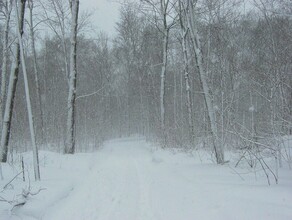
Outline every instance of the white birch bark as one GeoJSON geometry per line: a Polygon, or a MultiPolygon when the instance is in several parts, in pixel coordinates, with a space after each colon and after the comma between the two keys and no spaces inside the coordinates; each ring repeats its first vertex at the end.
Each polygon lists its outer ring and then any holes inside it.
{"type": "Polygon", "coordinates": [[[0,162],[0,179],[3,180],[4,180],[2,168],[2,164],[0,162]]]}
{"type": "Polygon", "coordinates": [[[0,105],[1,103],[0,110],[0,121],[2,127],[2,125],[4,108],[5,104],[6,90],[6,78],[8,69],[9,53],[9,47],[8,43],[9,37],[9,30],[10,22],[12,7],[12,0],[6,0],[5,3],[5,22],[3,36],[3,56],[2,63],[1,82],[1,86],[0,105]]]}
{"type": "Polygon", "coordinates": [[[160,79],[161,77],[160,86],[160,117],[161,123],[160,125],[162,133],[163,141],[163,145],[166,145],[166,141],[165,120],[165,90],[166,76],[168,57],[168,44],[170,25],[168,25],[167,17],[169,0],[160,0],[160,11],[162,17],[163,27],[163,31],[162,29],[163,35],[163,59],[161,72],[160,79]]]}
{"type": "Polygon", "coordinates": [[[163,62],[161,72],[160,78],[161,76],[160,89],[160,105],[161,123],[161,128],[164,136],[165,132],[165,81],[167,64],[167,60],[168,44],[168,38],[169,32],[167,28],[166,27],[164,31],[163,42],[163,62]]]}
{"type": "Polygon", "coordinates": [[[174,71],[173,74],[173,82],[174,86],[173,97],[173,112],[174,120],[173,120],[175,128],[177,128],[177,103],[176,99],[177,95],[177,80],[176,71],[174,71]]]}
{"type": "MultiPolygon", "coordinates": [[[[8,147],[10,135],[11,122],[15,97],[16,87],[18,79],[20,60],[20,48],[19,43],[20,42],[16,41],[14,51],[14,59],[12,64],[8,87],[7,92],[7,99],[5,105],[5,110],[3,120],[2,130],[1,141],[1,150],[0,161],[3,162],[7,162],[8,147]]],[[[19,25],[17,31],[21,33],[22,35],[23,29],[24,13],[26,0],[19,0],[19,25]]]]}
{"type": "Polygon", "coordinates": [[[184,14],[183,16],[182,4],[181,0],[180,0],[179,4],[180,12],[180,21],[181,37],[181,41],[183,54],[184,66],[184,74],[186,94],[186,101],[188,116],[188,122],[190,138],[192,145],[194,142],[194,133],[193,116],[193,112],[190,83],[189,74],[188,54],[187,49],[187,40],[188,28],[186,28],[184,23],[185,21],[184,14]]]}
{"type": "MultiPolygon", "coordinates": [[[[33,119],[32,108],[31,104],[29,87],[25,61],[23,45],[21,31],[20,33],[20,28],[19,19],[16,20],[18,20],[17,24],[18,28],[17,34],[19,43],[20,53],[20,57],[22,66],[22,70],[24,78],[25,93],[26,97],[28,115],[30,132],[32,145],[33,147],[33,162],[34,170],[35,180],[39,181],[40,179],[39,160],[38,153],[38,149],[36,144],[35,135],[34,124],[33,119]]],[[[15,9],[16,14],[16,18],[20,17],[19,16],[16,3],[16,11],[15,9]]]]}
{"type": "Polygon", "coordinates": [[[42,103],[40,87],[39,80],[39,74],[37,62],[37,58],[35,44],[34,27],[33,18],[33,14],[34,4],[33,0],[28,0],[29,16],[30,29],[31,47],[32,52],[33,56],[33,63],[35,80],[36,90],[39,107],[40,114],[41,136],[41,140],[45,139],[44,138],[44,129],[43,116],[42,103]]]}
{"type": "Polygon", "coordinates": [[[171,0],[142,0],[145,2],[152,8],[154,14],[155,14],[154,18],[154,22],[157,26],[161,26],[162,27],[158,28],[162,33],[163,34],[162,51],[162,66],[160,74],[160,130],[162,133],[163,143],[164,147],[166,145],[166,141],[165,118],[165,89],[167,69],[168,57],[168,50],[169,32],[170,30],[173,26],[176,20],[176,16],[173,17],[170,15],[172,10],[174,10],[175,2],[171,2],[171,0]]]}
{"type": "Polygon", "coordinates": [[[220,164],[224,163],[224,155],[223,146],[220,146],[220,142],[219,140],[216,121],[214,108],[213,103],[212,93],[208,85],[207,79],[208,77],[204,69],[203,64],[203,57],[201,52],[201,48],[198,31],[197,32],[197,27],[195,23],[194,10],[193,6],[194,2],[194,0],[188,0],[188,22],[190,30],[191,37],[193,41],[196,61],[198,72],[199,70],[200,79],[202,84],[204,95],[204,97],[207,109],[209,122],[211,130],[211,134],[217,163],[220,164]]]}
{"type": "Polygon", "coordinates": [[[77,49],[77,32],[78,20],[79,4],[79,0],[71,0],[70,3],[71,12],[72,16],[71,29],[71,41],[70,62],[70,66],[69,89],[67,106],[68,110],[67,121],[67,129],[66,140],[65,153],[68,153],[73,154],[75,151],[75,108],[76,90],[76,86],[77,68],[76,63],[77,53],[76,55],[77,49]]]}

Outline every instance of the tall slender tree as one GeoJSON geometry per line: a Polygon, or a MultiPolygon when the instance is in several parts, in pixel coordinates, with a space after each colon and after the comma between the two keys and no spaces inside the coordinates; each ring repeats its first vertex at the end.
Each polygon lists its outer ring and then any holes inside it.
{"type": "MultiPolygon", "coordinates": [[[[16,41],[14,51],[14,58],[11,69],[7,94],[7,98],[5,106],[5,110],[4,114],[2,130],[1,143],[1,162],[7,162],[8,147],[10,135],[11,123],[12,116],[15,97],[17,81],[18,81],[19,70],[20,60],[20,48],[19,41],[16,41]]],[[[25,6],[26,0],[19,0],[19,4],[18,8],[19,12],[19,24],[17,27],[17,32],[21,32],[21,36],[23,34],[24,14],[25,10],[25,6]]]]}
{"type": "MultiPolygon", "coordinates": [[[[32,110],[31,102],[30,97],[30,93],[28,81],[27,71],[23,45],[22,36],[20,32],[20,28],[18,28],[17,29],[18,31],[17,34],[18,39],[19,43],[20,53],[20,58],[22,66],[22,70],[24,78],[25,92],[27,107],[29,123],[30,132],[32,145],[33,147],[33,160],[34,168],[35,180],[39,181],[40,179],[39,161],[38,150],[36,143],[35,136],[34,124],[32,110]]],[[[19,23],[18,4],[16,4],[16,8],[15,13],[16,11],[17,25],[19,27],[20,25],[19,23]]]]}
{"type": "Polygon", "coordinates": [[[165,118],[166,100],[166,93],[165,89],[166,85],[166,79],[168,59],[169,36],[171,28],[175,25],[177,19],[177,15],[173,16],[173,10],[175,7],[177,1],[167,0],[158,0],[160,1],[152,0],[143,0],[149,5],[152,12],[154,18],[154,22],[162,34],[163,38],[162,54],[162,58],[160,78],[160,127],[162,132],[163,140],[163,144],[164,146],[166,143],[165,118]]]}
{"type": "Polygon", "coordinates": [[[40,123],[41,137],[41,141],[43,141],[44,137],[44,133],[45,133],[44,129],[43,116],[43,109],[42,105],[41,92],[39,76],[39,71],[38,67],[36,50],[35,43],[35,28],[33,20],[34,1],[32,0],[28,0],[27,5],[28,5],[29,13],[29,20],[30,32],[31,48],[33,61],[34,77],[35,77],[36,93],[38,102],[40,117],[40,123]]]}
{"type": "Polygon", "coordinates": [[[191,88],[190,84],[189,67],[189,59],[187,47],[187,42],[189,30],[184,9],[183,6],[182,0],[180,0],[179,3],[179,21],[180,19],[181,43],[183,55],[184,67],[185,88],[186,92],[186,101],[188,116],[188,122],[190,139],[192,144],[193,144],[194,140],[194,135],[193,114],[193,108],[192,103],[191,88]]]}
{"type": "Polygon", "coordinates": [[[202,50],[197,26],[198,22],[196,19],[195,14],[194,6],[197,2],[197,0],[188,0],[186,6],[188,24],[190,29],[190,33],[193,44],[195,55],[195,59],[200,78],[201,83],[203,88],[205,102],[208,114],[208,121],[210,126],[212,139],[213,144],[217,163],[220,164],[224,163],[224,155],[223,146],[221,145],[219,140],[217,126],[215,112],[213,96],[208,84],[207,79],[208,77],[205,70],[204,71],[202,50]]]}
{"type": "Polygon", "coordinates": [[[4,111],[6,92],[7,87],[6,84],[6,80],[8,68],[9,54],[9,32],[10,22],[12,7],[12,0],[6,0],[1,4],[3,4],[3,8],[5,16],[5,23],[3,31],[3,52],[2,56],[3,56],[2,62],[1,75],[1,86],[0,105],[0,124],[1,122],[0,128],[2,125],[3,115],[4,111]]]}
{"type": "Polygon", "coordinates": [[[73,154],[75,151],[75,110],[76,90],[77,68],[77,34],[78,20],[79,4],[79,0],[70,0],[70,6],[72,18],[71,19],[71,37],[70,42],[71,40],[70,57],[70,66],[69,85],[69,89],[67,105],[67,109],[68,113],[67,118],[67,127],[65,153],[68,153],[73,154]]]}

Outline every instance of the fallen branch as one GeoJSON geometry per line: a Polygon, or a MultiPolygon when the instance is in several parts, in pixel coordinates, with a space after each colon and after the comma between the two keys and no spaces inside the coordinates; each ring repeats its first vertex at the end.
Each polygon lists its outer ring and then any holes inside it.
{"type": "MultiPolygon", "coordinates": [[[[28,200],[29,196],[34,196],[40,193],[41,191],[47,189],[45,188],[41,188],[34,192],[31,189],[30,182],[29,180],[29,184],[27,188],[23,188],[21,193],[17,195],[11,200],[7,199],[0,195],[0,202],[6,202],[12,205],[12,209],[19,206],[23,206],[28,200]]],[[[3,193],[8,186],[20,175],[24,172],[22,171],[16,175],[5,185],[0,193],[3,193]]]]}
{"type": "Polygon", "coordinates": [[[35,192],[32,192],[30,188],[30,186],[27,190],[25,189],[22,190],[22,193],[16,196],[16,199],[10,200],[5,198],[1,196],[0,197],[0,202],[6,202],[12,205],[12,209],[16,207],[25,205],[28,200],[29,195],[30,196],[34,196],[40,193],[41,191],[47,189],[45,188],[41,188],[35,192]]]}
{"type": "Polygon", "coordinates": [[[7,189],[5,188],[10,184],[21,174],[22,174],[22,171],[20,172],[9,181],[3,188],[3,189],[7,189]]]}

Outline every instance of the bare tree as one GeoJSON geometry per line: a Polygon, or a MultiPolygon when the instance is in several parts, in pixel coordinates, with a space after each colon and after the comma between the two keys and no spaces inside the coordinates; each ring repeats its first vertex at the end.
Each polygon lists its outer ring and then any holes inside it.
{"type": "Polygon", "coordinates": [[[181,43],[183,55],[184,67],[185,88],[186,90],[186,101],[188,116],[188,122],[190,138],[192,145],[194,141],[194,135],[193,114],[193,109],[192,104],[191,89],[190,85],[189,68],[189,58],[187,48],[187,39],[189,31],[189,29],[187,23],[185,11],[182,4],[182,0],[180,0],[179,3],[179,17],[180,21],[181,39],[181,43]]]}
{"type": "Polygon", "coordinates": [[[33,0],[28,0],[27,7],[28,5],[29,13],[29,20],[30,32],[31,46],[33,62],[34,74],[35,77],[36,93],[38,101],[39,108],[40,114],[41,140],[43,141],[44,136],[45,132],[44,131],[43,114],[41,94],[41,90],[39,80],[39,72],[38,67],[36,50],[35,43],[35,28],[33,20],[33,16],[34,2],[33,0]]]}
{"type": "Polygon", "coordinates": [[[160,1],[152,0],[144,0],[145,3],[149,5],[154,17],[154,22],[162,34],[163,36],[162,61],[162,65],[160,77],[160,127],[162,131],[164,146],[165,144],[166,135],[165,130],[165,89],[168,57],[169,33],[171,28],[174,26],[177,19],[177,15],[173,15],[173,11],[176,5],[176,1],[166,0],[158,0],[160,1]]]}
{"type": "Polygon", "coordinates": [[[64,70],[65,70],[64,74],[69,84],[69,69],[68,50],[68,46],[66,42],[68,33],[67,34],[68,27],[67,23],[69,18],[68,19],[70,8],[69,10],[68,4],[65,3],[64,0],[48,0],[50,1],[45,1],[45,3],[41,3],[42,5],[44,14],[43,15],[43,19],[46,23],[47,25],[53,32],[58,38],[60,40],[63,54],[64,70]]]}
{"type": "MultiPolygon", "coordinates": [[[[18,79],[20,60],[20,46],[18,41],[17,40],[15,44],[14,55],[14,59],[12,65],[9,81],[7,96],[3,121],[2,131],[1,142],[1,162],[6,162],[7,160],[8,147],[10,135],[11,122],[12,116],[15,97],[16,87],[18,79]]],[[[19,25],[17,28],[17,32],[23,33],[24,13],[26,0],[19,0],[19,25]]]]}
{"type": "Polygon", "coordinates": [[[71,24],[71,41],[70,60],[70,64],[69,87],[68,99],[67,108],[68,113],[67,118],[67,129],[66,140],[65,153],[68,153],[73,154],[75,151],[75,109],[76,91],[77,65],[77,34],[78,20],[79,4],[79,0],[71,0],[70,3],[71,13],[72,17],[71,24]]]}
{"type": "Polygon", "coordinates": [[[197,26],[198,22],[196,19],[195,14],[194,5],[198,2],[195,0],[188,0],[186,5],[185,3],[185,8],[187,15],[188,23],[190,30],[190,35],[192,40],[195,54],[195,58],[198,71],[199,71],[200,79],[203,89],[204,95],[204,99],[206,104],[208,115],[209,124],[210,124],[212,140],[214,148],[217,163],[220,164],[224,163],[224,155],[223,146],[220,146],[220,143],[218,135],[216,119],[212,93],[209,87],[207,80],[208,77],[204,69],[203,62],[202,47],[201,49],[200,39],[197,26]]]}
{"type": "Polygon", "coordinates": [[[8,43],[9,37],[9,30],[10,22],[12,7],[12,0],[7,0],[2,2],[3,6],[5,19],[5,23],[3,31],[3,53],[1,79],[1,86],[0,105],[0,121],[1,125],[0,126],[2,126],[4,108],[5,104],[6,90],[6,78],[8,69],[9,53],[9,41],[8,43]]]}
{"type": "Polygon", "coordinates": [[[15,13],[16,11],[17,25],[17,34],[19,43],[20,53],[21,62],[22,66],[22,70],[24,78],[25,91],[26,97],[28,115],[30,131],[32,146],[33,144],[33,160],[34,168],[35,180],[39,181],[40,179],[39,160],[38,153],[38,149],[36,144],[35,135],[34,124],[31,104],[29,87],[28,82],[28,78],[26,68],[26,64],[25,60],[23,44],[22,40],[22,36],[20,32],[20,27],[18,10],[18,6],[16,3],[16,8],[15,13]]]}
{"type": "MultiPolygon", "coordinates": [[[[71,0],[47,0],[41,1],[38,2],[41,4],[43,15],[40,16],[47,26],[57,37],[61,43],[61,47],[63,54],[64,70],[63,72],[69,84],[69,77],[70,73],[69,72],[70,64],[69,55],[70,49],[68,43],[70,27],[69,25],[70,21],[70,5],[71,0]]],[[[86,30],[90,29],[89,20],[92,15],[91,12],[86,11],[79,14],[78,22],[77,33],[85,32],[86,30]]]]}

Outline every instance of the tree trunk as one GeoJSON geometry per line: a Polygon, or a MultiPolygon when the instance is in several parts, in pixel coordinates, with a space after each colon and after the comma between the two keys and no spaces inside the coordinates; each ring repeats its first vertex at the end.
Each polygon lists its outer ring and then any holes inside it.
{"type": "Polygon", "coordinates": [[[188,55],[187,48],[187,39],[188,29],[186,28],[184,24],[184,20],[182,8],[181,1],[179,2],[180,10],[180,20],[181,32],[181,36],[182,44],[181,42],[183,55],[184,65],[184,75],[186,87],[186,101],[188,116],[189,136],[192,145],[194,142],[194,133],[193,116],[193,112],[192,101],[190,84],[189,73],[188,55]]]}
{"type": "Polygon", "coordinates": [[[43,116],[42,103],[40,87],[39,82],[39,75],[37,62],[37,58],[35,44],[34,30],[33,21],[33,9],[34,5],[33,4],[33,0],[28,0],[28,7],[30,12],[29,16],[30,24],[30,32],[31,44],[31,48],[33,56],[33,62],[35,81],[36,89],[36,93],[38,101],[40,114],[41,135],[41,139],[43,142],[44,136],[44,129],[43,116]]]}
{"type": "Polygon", "coordinates": [[[77,53],[76,55],[77,49],[77,32],[78,20],[79,4],[79,0],[71,0],[70,3],[71,12],[72,16],[71,27],[71,40],[70,63],[70,69],[69,86],[68,101],[67,105],[68,109],[67,122],[67,129],[66,140],[65,153],[74,154],[75,150],[75,109],[76,89],[77,67],[77,61],[76,63],[77,53]]]}
{"type": "Polygon", "coordinates": [[[163,42],[163,63],[160,78],[161,76],[160,89],[160,111],[161,123],[161,127],[164,143],[165,144],[165,122],[165,81],[167,64],[167,60],[168,44],[168,39],[169,31],[166,27],[164,31],[163,42]]]}
{"type": "MultiPolygon", "coordinates": [[[[20,60],[20,46],[18,40],[15,44],[14,58],[11,70],[7,94],[7,98],[6,102],[2,128],[1,145],[1,162],[7,162],[8,147],[10,135],[11,122],[12,116],[15,97],[16,87],[18,79],[20,60]]],[[[20,0],[19,3],[19,26],[17,32],[23,33],[23,26],[25,6],[26,0],[20,0]]]]}
{"type": "Polygon", "coordinates": [[[6,0],[5,3],[5,15],[6,15],[4,28],[3,39],[3,53],[2,66],[1,81],[1,85],[0,108],[0,126],[2,126],[5,102],[6,92],[6,78],[8,69],[9,53],[9,48],[8,44],[9,36],[9,27],[11,15],[12,7],[12,3],[9,1],[11,0],[6,0]]]}
{"type": "MultiPolygon", "coordinates": [[[[27,106],[29,123],[30,132],[32,145],[33,145],[33,158],[34,170],[35,180],[39,181],[40,179],[39,160],[38,153],[38,149],[36,144],[35,135],[34,124],[33,119],[32,108],[31,104],[29,87],[25,61],[23,45],[21,32],[20,31],[20,23],[18,22],[17,24],[18,28],[18,32],[17,32],[19,44],[20,52],[20,57],[22,66],[22,70],[24,78],[25,91],[26,97],[27,106]]],[[[18,10],[17,6],[16,8],[16,18],[19,18],[18,10]]]]}
{"type": "Polygon", "coordinates": [[[189,8],[188,13],[188,21],[192,40],[194,45],[195,57],[198,71],[199,71],[200,78],[203,89],[205,102],[206,104],[208,114],[209,124],[210,124],[212,140],[216,158],[217,163],[219,164],[223,164],[224,162],[224,155],[223,146],[220,146],[217,128],[214,108],[213,104],[212,93],[208,86],[207,79],[208,77],[203,67],[203,59],[201,51],[201,47],[199,39],[199,36],[196,25],[195,25],[193,4],[193,0],[188,0],[188,4],[189,8]]]}

